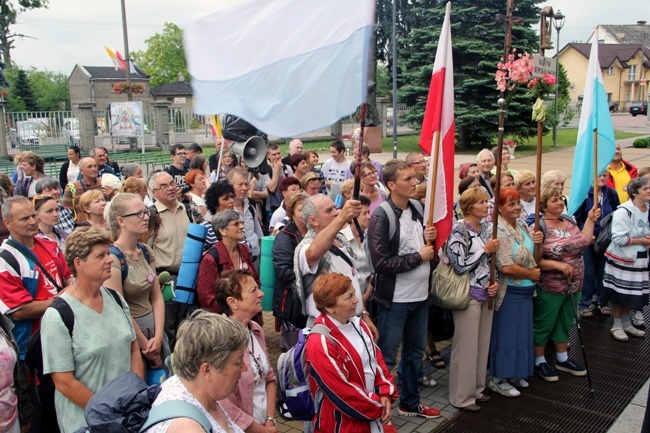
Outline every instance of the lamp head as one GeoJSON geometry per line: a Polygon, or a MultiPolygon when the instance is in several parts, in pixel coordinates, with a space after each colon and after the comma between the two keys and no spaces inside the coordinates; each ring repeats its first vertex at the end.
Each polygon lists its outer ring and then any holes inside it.
{"type": "Polygon", "coordinates": [[[553,24],[555,28],[558,32],[561,30],[564,25],[565,19],[565,17],[559,9],[553,16],[554,20],[553,19],[553,24]]]}

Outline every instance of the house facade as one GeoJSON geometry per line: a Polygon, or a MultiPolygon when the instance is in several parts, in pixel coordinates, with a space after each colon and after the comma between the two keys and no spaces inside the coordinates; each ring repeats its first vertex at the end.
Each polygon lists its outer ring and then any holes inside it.
{"type": "Polygon", "coordinates": [[[166,101],[171,103],[170,109],[186,109],[191,110],[193,107],[193,91],[190,83],[186,82],[183,73],[178,73],[178,81],[162,85],[151,89],[150,92],[154,101],[166,101]]]}
{"type": "MultiPolygon", "coordinates": [[[[622,110],[632,103],[647,100],[647,94],[650,90],[647,80],[650,79],[650,48],[636,44],[600,43],[599,48],[599,60],[605,89],[609,101],[618,102],[622,110]]],[[[569,91],[571,100],[575,102],[580,101],[584,91],[591,47],[591,43],[570,43],[563,47],[558,56],[560,62],[566,70],[570,85],[569,91]]]]}
{"type": "MultiPolygon", "coordinates": [[[[120,102],[128,100],[126,93],[120,94],[113,93],[113,85],[117,83],[125,81],[125,71],[117,70],[111,66],[82,66],[77,64],[74,68],[68,79],[71,106],[73,110],[80,104],[89,103],[95,103],[95,110],[99,111],[104,110],[108,110],[111,102],[120,102]]],[[[133,94],[133,101],[143,101],[144,107],[148,107],[150,103],[153,99],[150,93],[149,82],[149,76],[143,71],[136,66],[137,74],[131,74],[131,80],[132,84],[142,84],[145,92],[137,94],[133,94]]]]}

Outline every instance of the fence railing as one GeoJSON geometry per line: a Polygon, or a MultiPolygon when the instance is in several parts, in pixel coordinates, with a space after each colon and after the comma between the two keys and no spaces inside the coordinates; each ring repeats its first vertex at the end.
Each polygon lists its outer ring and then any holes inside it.
{"type": "MultiPolygon", "coordinates": [[[[109,110],[93,110],[92,125],[83,125],[84,119],[90,119],[75,111],[29,112],[10,112],[5,115],[7,149],[15,149],[12,153],[30,148],[39,149],[43,146],[56,145],[60,147],[80,144],[80,136],[87,136],[82,131],[94,131],[94,145],[106,147],[113,150],[129,148],[129,138],[111,136],[110,131],[111,119],[109,110]]],[[[213,141],[210,128],[205,116],[196,114],[190,109],[170,109],[167,116],[168,124],[156,129],[155,113],[152,108],[145,108],[143,113],[144,131],[143,137],[138,139],[138,145],[153,146],[159,145],[162,141],[156,134],[163,134],[169,143],[186,143],[197,142],[204,145],[213,141]]],[[[307,140],[326,140],[339,136],[350,137],[359,125],[359,120],[352,114],[344,118],[335,124],[296,137],[307,140]]],[[[412,108],[404,104],[398,104],[397,116],[393,115],[392,107],[388,107],[383,114],[384,122],[389,134],[395,120],[400,134],[416,132],[406,119],[412,108]]]]}

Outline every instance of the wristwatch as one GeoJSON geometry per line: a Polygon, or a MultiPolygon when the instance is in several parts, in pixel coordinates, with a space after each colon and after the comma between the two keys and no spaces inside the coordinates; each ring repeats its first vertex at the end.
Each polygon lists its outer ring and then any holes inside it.
{"type": "Polygon", "coordinates": [[[269,417],[266,418],[265,421],[270,421],[274,424],[273,425],[277,427],[277,423],[275,418],[269,416],[269,417]]]}

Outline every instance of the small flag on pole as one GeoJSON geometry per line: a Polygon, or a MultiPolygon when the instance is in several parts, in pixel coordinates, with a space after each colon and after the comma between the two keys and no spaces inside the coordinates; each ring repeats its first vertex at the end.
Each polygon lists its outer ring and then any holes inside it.
{"type": "Polygon", "coordinates": [[[425,205],[425,217],[432,215],[432,220],[438,231],[435,243],[436,251],[441,247],[451,232],[452,228],[455,142],[453,62],[450,26],[451,3],[447,2],[446,13],[438,43],[429,92],[427,100],[419,143],[422,150],[430,155],[429,172],[425,205]]]}
{"type": "Polygon", "coordinates": [[[219,1],[215,11],[191,22],[184,30],[184,42],[189,72],[192,76],[195,110],[199,114],[227,113],[240,117],[265,132],[280,137],[291,137],[335,123],[341,118],[356,111],[359,105],[366,101],[369,55],[374,29],[374,0],[240,0],[238,1],[219,1]]]}
{"type": "Polygon", "coordinates": [[[119,51],[115,51],[115,54],[117,59],[119,63],[119,70],[121,70],[125,71],[126,69],[126,63],[122,55],[119,51]]]}
{"type": "Polygon", "coordinates": [[[614,132],[598,56],[598,43],[592,43],[586,81],[581,115],[575,152],[570,196],[568,206],[568,213],[572,215],[587,197],[590,188],[594,183],[594,162],[595,146],[597,145],[597,151],[598,161],[596,169],[599,174],[607,167],[615,153],[615,141],[614,132]],[[597,144],[594,136],[595,130],[597,134],[597,144]]]}
{"type": "Polygon", "coordinates": [[[111,59],[115,68],[115,70],[119,70],[121,67],[120,63],[114,50],[106,46],[104,46],[105,49],[107,53],[111,59]]]}

